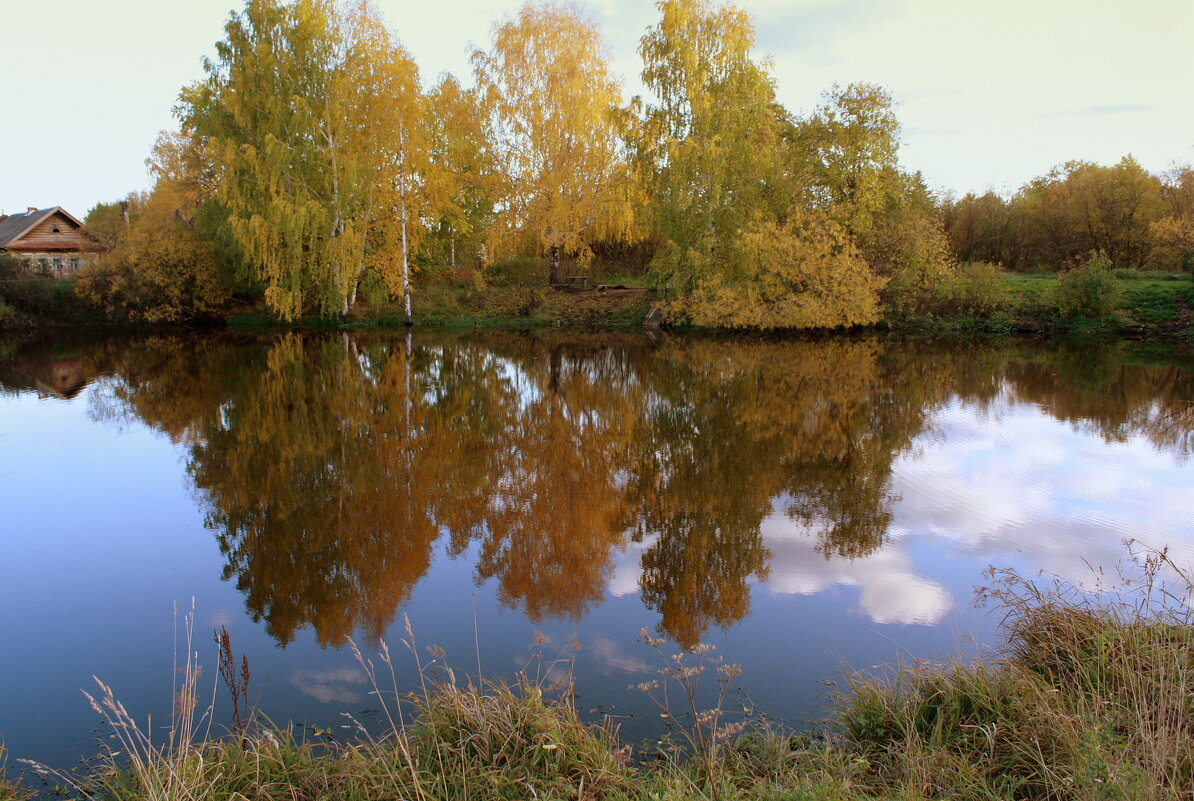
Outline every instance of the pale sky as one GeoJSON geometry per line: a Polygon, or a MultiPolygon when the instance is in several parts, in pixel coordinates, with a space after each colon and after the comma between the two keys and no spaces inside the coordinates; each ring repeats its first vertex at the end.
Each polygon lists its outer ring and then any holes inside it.
{"type": "MultiPolygon", "coordinates": [[[[1194,161],[1194,0],[802,0],[739,0],[757,21],[759,54],[773,59],[780,101],[796,113],[812,111],[829,85],[864,79],[891,90],[903,128],[901,159],[907,168],[920,170],[936,190],[1011,192],[1026,181],[1071,158],[1111,164],[1130,152],[1151,172],[1194,161]]],[[[158,130],[175,127],[171,109],[182,86],[202,77],[201,57],[211,53],[235,0],[61,0],[55,4],[5,2],[0,63],[4,80],[0,149],[0,212],[59,205],[81,218],[92,205],[148,186],[144,163],[158,130]]],[[[469,46],[487,46],[492,23],[517,11],[517,0],[377,0],[384,17],[417,60],[425,83],[447,69],[469,84],[469,46]]],[[[601,23],[615,68],[629,96],[639,91],[637,40],[658,15],[652,0],[589,0],[586,5],[601,23]]]]}

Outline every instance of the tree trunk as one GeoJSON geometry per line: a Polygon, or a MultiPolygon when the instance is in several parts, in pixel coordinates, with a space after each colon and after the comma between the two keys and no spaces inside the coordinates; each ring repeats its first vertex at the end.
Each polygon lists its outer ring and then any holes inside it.
{"type": "Polygon", "coordinates": [[[450,238],[450,266],[455,269],[456,266],[456,243],[454,233],[450,238]]]}
{"type": "Polygon", "coordinates": [[[562,283],[560,272],[560,246],[557,244],[552,244],[550,248],[550,264],[549,283],[554,286],[562,283]]]}
{"type": "Polygon", "coordinates": [[[562,368],[562,350],[560,346],[556,345],[551,348],[549,360],[549,389],[552,395],[558,395],[560,386],[560,376],[562,368]]]}
{"type": "Polygon", "coordinates": [[[400,117],[399,125],[400,189],[401,246],[405,323],[407,327],[412,326],[413,322],[410,289],[407,226],[408,221],[405,134],[404,123],[400,117]]]}

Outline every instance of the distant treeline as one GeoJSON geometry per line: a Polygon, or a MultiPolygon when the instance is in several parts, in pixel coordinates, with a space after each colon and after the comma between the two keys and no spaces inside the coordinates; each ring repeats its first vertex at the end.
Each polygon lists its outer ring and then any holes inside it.
{"type": "Polygon", "coordinates": [[[1158,176],[1148,173],[1129,155],[1113,167],[1074,160],[1027,184],[1008,200],[994,193],[943,199],[940,205],[941,218],[949,237],[952,254],[961,261],[988,261],[1016,270],[1055,270],[1081,264],[1091,252],[1103,252],[1118,268],[1189,271],[1194,264],[1194,168],[1180,167],[1158,176]]]}
{"type": "Polygon", "coordinates": [[[648,97],[624,101],[595,24],[576,5],[532,1],[495,29],[491,47],[474,53],[471,86],[448,74],[424,84],[413,59],[367,4],[339,5],[327,0],[250,0],[230,17],[204,80],[182,89],[176,110],[181,130],[160,136],[149,163],[157,182],[152,191],[94,207],[85,222],[114,251],[79,281],[79,293],[116,316],[165,321],[212,314],[235,297],[263,304],[279,318],[347,314],[359,300],[403,300],[409,322],[411,293],[435,281],[467,279],[481,289],[494,261],[529,256],[544,258],[542,283],[559,284],[565,270],[584,273],[596,257],[646,273],[668,318],[711,327],[838,327],[929,311],[958,279],[959,262],[985,261],[1013,269],[1065,269],[1101,252],[1115,267],[1189,269],[1194,255],[1194,185],[1189,168],[1154,177],[1129,158],[1113,167],[1071,163],[1026,186],[1010,201],[991,194],[939,201],[898,159],[900,128],[889,92],[871,84],[834,85],[808,116],[795,115],[778,103],[769,64],[753,59],[754,26],[745,11],[709,0],[665,0],[639,45],[648,97]]]}

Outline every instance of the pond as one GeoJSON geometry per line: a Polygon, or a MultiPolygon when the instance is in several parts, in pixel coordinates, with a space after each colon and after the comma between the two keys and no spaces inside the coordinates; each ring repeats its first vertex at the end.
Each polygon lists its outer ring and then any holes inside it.
{"type": "Polygon", "coordinates": [[[417,685],[416,661],[485,676],[572,671],[580,709],[593,718],[609,714],[631,741],[661,732],[660,714],[634,686],[654,677],[660,657],[638,639],[642,629],[674,648],[706,643],[742,669],[735,700],[797,726],[822,715],[844,672],[937,655],[973,655],[996,641],[997,617],[972,603],[989,565],[1083,581],[1113,573],[1128,555],[1125,539],[1194,559],[1194,359],[1174,349],[1022,342],[950,344],[877,337],[786,339],[670,338],[656,341],[630,334],[483,333],[194,334],[0,340],[0,637],[0,733],[10,755],[68,768],[106,736],[80,691],[103,679],[137,718],[166,722],[183,619],[192,610],[206,696],[217,695],[217,721],[227,721],[228,703],[216,681],[214,631],[226,627],[235,653],[249,658],[252,701],[274,720],[333,730],[377,718],[378,701],[349,643],[374,660],[381,641],[390,645],[400,692],[417,685]]]}

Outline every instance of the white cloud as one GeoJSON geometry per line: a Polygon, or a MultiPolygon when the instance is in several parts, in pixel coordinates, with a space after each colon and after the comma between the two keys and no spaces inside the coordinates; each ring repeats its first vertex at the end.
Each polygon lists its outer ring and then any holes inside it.
{"type": "MultiPolygon", "coordinates": [[[[819,528],[796,523],[782,513],[783,498],[760,527],[763,543],[770,553],[768,579],[760,584],[770,593],[812,595],[840,586],[858,588],[858,611],[876,623],[937,624],[954,606],[948,588],[923,574],[911,555],[923,543],[947,561],[954,557],[972,565],[1018,566],[1031,572],[1042,571],[1076,584],[1090,585],[1101,576],[1114,580],[1129,558],[1124,542],[1128,537],[1155,551],[1167,547],[1177,563],[1194,566],[1194,466],[1136,436],[1125,442],[1106,442],[1094,434],[1053,418],[1033,404],[1015,403],[1006,395],[984,411],[957,403],[938,413],[933,430],[893,466],[892,492],[897,498],[886,542],[874,553],[852,560],[825,557],[816,550],[819,528]]],[[[638,591],[641,554],[655,543],[651,539],[628,548],[615,565],[608,592],[619,596],[638,591]]]]}
{"type": "Polygon", "coordinates": [[[952,608],[953,601],[947,589],[938,583],[918,576],[902,542],[890,542],[870,555],[854,559],[826,558],[816,550],[818,539],[816,530],[803,527],[777,512],[766,520],[762,528],[764,543],[773,556],[768,563],[770,574],[765,586],[772,593],[811,595],[839,585],[859,588],[859,610],[876,623],[935,624],[952,608]]]}
{"type": "Polygon", "coordinates": [[[289,682],[301,692],[323,703],[345,705],[355,704],[363,695],[362,689],[368,679],[361,669],[353,667],[342,667],[323,670],[300,669],[290,677],[289,682]]]}

